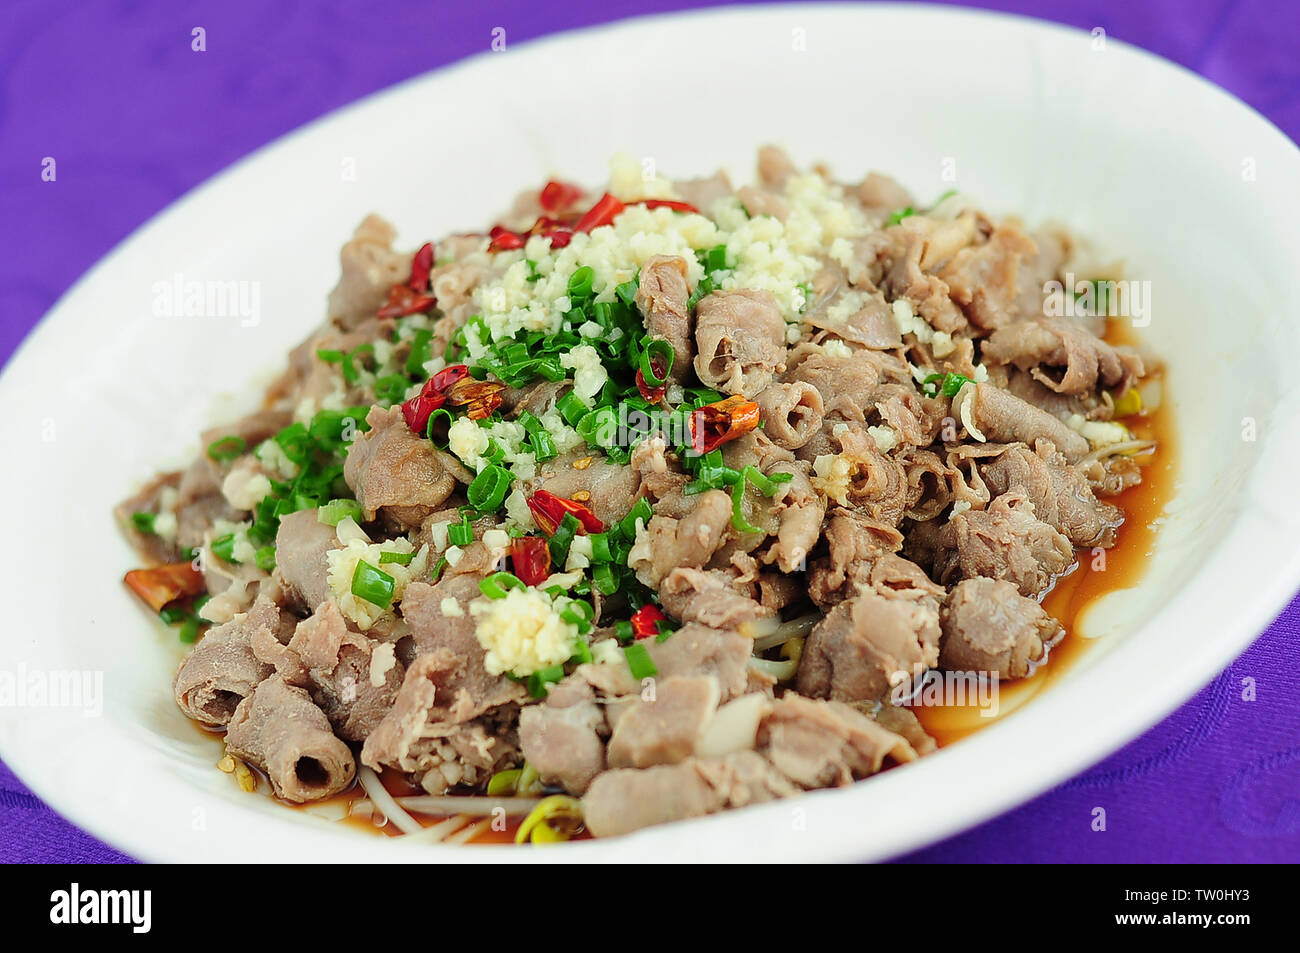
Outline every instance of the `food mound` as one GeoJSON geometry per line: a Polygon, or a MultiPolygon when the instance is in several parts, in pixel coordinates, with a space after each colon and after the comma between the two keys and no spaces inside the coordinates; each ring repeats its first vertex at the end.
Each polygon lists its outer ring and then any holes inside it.
{"type": "Polygon", "coordinates": [[[1018,680],[1043,665],[1065,629],[1040,603],[1082,550],[1112,547],[1125,514],[1109,498],[1140,482],[1154,445],[1125,426],[1154,370],[1133,348],[1109,343],[1103,302],[1060,299],[1059,288],[1080,247],[1065,231],[991,219],[956,192],[924,208],[893,180],[874,173],[854,185],[796,168],[782,150],[761,149],[756,184],[734,189],[726,175],[673,183],[622,157],[602,194],[557,181],[522,195],[497,227],[397,251],[394,228],[372,215],[346,244],[325,322],[295,349],[256,413],[207,433],[190,468],[160,475],[118,509],[125,530],[150,566],[127,573],[128,585],[194,646],[175,675],[174,698],[188,718],[225,734],[226,767],[256,768],[282,800],[311,803],[363,785],[369,809],[409,832],[421,829],[411,813],[505,798],[523,817],[519,840],[561,840],[583,830],[597,837],[853,782],[936,749],[907,702],[907,691],[932,670],[1018,680]]]}

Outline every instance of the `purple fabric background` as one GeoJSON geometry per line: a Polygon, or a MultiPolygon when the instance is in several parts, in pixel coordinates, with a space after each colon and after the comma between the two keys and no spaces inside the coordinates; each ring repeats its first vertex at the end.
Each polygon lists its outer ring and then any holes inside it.
{"type": "MultiPolygon", "coordinates": [[[[518,0],[466,3],[421,0],[225,2],[7,0],[0,28],[0,203],[5,227],[0,265],[0,360],[5,360],[61,293],[119,241],[183,193],[256,147],[365,94],[487,48],[492,27],[505,26],[510,42],[617,18],[700,5],[684,0],[576,0],[562,7],[518,0]],[[43,156],[58,159],[57,185],[39,181],[43,156]],[[207,29],[207,52],[190,51],[190,30],[197,25],[207,29]]],[[[1017,810],[907,858],[928,861],[1300,861],[1300,685],[1294,675],[1300,608],[1298,599],[1239,660],[1172,717],[1098,766],[1017,810]],[[1091,811],[1106,807],[1108,831],[1090,831],[1091,811]],[[1244,678],[1256,680],[1256,701],[1241,699],[1244,678]]],[[[1245,100],[1296,139],[1300,129],[1300,6],[1278,0],[1167,0],[1138,4],[1122,0],[1003,1],[979,5],[1049,18],[1133,42],[1191,68],[1245,100]]],[[[0,861],[101,862],[128,859],[61,820],[0,764],[0,861]]]]}

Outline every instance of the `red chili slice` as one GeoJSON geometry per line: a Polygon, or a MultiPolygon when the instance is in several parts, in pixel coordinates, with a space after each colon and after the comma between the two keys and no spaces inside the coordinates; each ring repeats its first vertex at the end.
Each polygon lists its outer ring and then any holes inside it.
{"type": "Polygon", "coordinates": [[[667,618],[657,606],[648,603],[631,616],[630,620],[635,638],[640,639],[655,636],[659,634],[657,623],[667,618]]]}
{"type": "MultiPolygon", "coordinates": [[[[667,383],[653,388],[645,379],[642,371],[638,368],[635,377],[636,385],[642,398],[652,403],[659,403],[666,393],[667,383]]],[[[652,363],[656,376],[663,379],[667,372],[663,361],[652,357],[652,363]]]]}
{"type": "Polygon", "coordinates": [[[434,255],[434,248],[432,243],[425,243],[413,256],[411,271],[408,285],[412,291],[419,293],[427,293],[429,286],[429,278],[433,263],[434,255]]]}
{"type": "Polygon", "coordinates": [[[561,212],[574,204],[583,196],[583,190],[577,186],[558,181],[552,180],[545,185],[539,195],[539,203],[542,208],[550,212],[561,212]]]}
{"type": "Polygon", "coordinates": [[[443,368],[426,381],[419,394],[401,404],[402,412],[408,426],[417,436],[424,436],[427,431],[428,420],[432,413],[446,402],[449,392],[455,384],[466,377],[469,372],[468,366],[464,364],[457,364],[443,368]]]}
{"type": "Polygon", "coordinates": [[[377,313],[378,318],[397,318],[427,311],[436,304],[436,298],[432,295],[416,293],[408,285],[398,284],[391,288],[386,302],[377,313]]]}
{"type": "Polygon", "coordinates": [[[578,519],[585,533],[598,533],[604,531],[604,524],[589,508],[578,502],[561,497],[544,490],[537,490],[526,502],[538,525],[547,536],[552,535],[566,514],[572,514],[578,519]]]}
{"type": "Polygon", "coordinates": [[[708,453],[722,444],[735,439],[756,428],[761,417],[758,405],[739,396],[732,396],[721,401],[701,407],[688,417],[693,447],[697,453],[708,453]]]}
{"type": "Polygon", "coordinates": [[[691,204],[683,201],[656,199],[647,199],[630,204],[639,204],[644,206],[649,209],[664,208],[669,208],[675,211],[682,212],[699,214],[698,208],[691,204]]]}
{"type": "Polygon", "coordinates": [[[156,612],[180,598],[198,595],[206,591],[206,583],[202,573],[194,569],[191,562],[160,565],[153,568],[132,570],[125,574],[124,582],[156,612]]]}
{"type": "Polygon", "coordinates": [[[605,193],[578,221],[574,226],[574,232],[589,232],[598,227],[610,224],[617,215],[624,211],[625,207],[623,203],[611,194],[605,193]]]}
{"type": "Polygon", "coordinates": [[[525,239],[517,233],[507,229],[503,226],[497,225],[490,230],[489,250],[496,251],[518,250],[524,247],[525,239]]]}
{"type": "Polygon", "coordinates": [[[510,545],[510,553],[515,575],[527,585],[534,586],[550,576],[551,558],[546,539],[531,536],[512,539],[510,545]]]}

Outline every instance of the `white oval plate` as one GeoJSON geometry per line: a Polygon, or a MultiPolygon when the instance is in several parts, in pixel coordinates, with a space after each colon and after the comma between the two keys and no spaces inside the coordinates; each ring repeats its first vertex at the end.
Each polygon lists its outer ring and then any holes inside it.
{"type": "Polygon", "coordinates": [[[1005,16],[949,10],[835,5],[730,9],[625,22],[492,53],[400,85],[302,129],[237,164],[150,222],[82,279],[43,321],[0,378],[7,460],[0,485],[9,512],[0,575],[12,616],[0,643],[0,673],[102,672],[104,710],[0,707],[0,755],[38,795],[77,824],[138,858],[181,861],[869,860],[918,847],[1014,806],[1102,757],[1167,714],[1249,644],[1300,582],[1295,477],[1300,449],[1294,348],[1285,317],[1296,312],[1294,265],[1300,258],[1300,156],[1283,134],[1219,89],[1147,53],[1076,31],[1005,16]],[[874,168],[897,174],[924,200],[956,185],[996,212],[1064,220],[1127,259],[1129,277],[1151,282],[1153,317],[1144,337],[1166,358],[1181,437],[1181,484],[1143,583],[1088,618],[1094,630],[1115,630],[1065,680],[1006,721],[922,762],[845,789],[557,850],[418,848],[356,833],[243,794],[212,766],[219,749],[184,720],[170,697],[176,642],[132,600],[119,580],[133,559],[110,519],[110,507],[157,467],[178,464],[216,411],[211,397],[270,374],[320,317],[341,242],[370,209],[393,219],[407,247],[451,231],[483,228],[516,191],[557,170],[578,181],[600,182],[613,151],[651,158],[669,175],[707,174],[722,163],[747,178],[757,143],[784,142],[802,163],[824,158],[846,179],[874,168]],[[175,278],[247,282],[260,293],[258,319],[154,317],[155,284],[175,278]]]}

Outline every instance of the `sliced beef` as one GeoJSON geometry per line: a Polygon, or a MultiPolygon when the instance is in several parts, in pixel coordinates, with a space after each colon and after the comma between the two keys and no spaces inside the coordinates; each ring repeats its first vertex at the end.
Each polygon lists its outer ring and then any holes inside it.
{"type": "Polygon", "coordinates": [[[738,190],[737,196],[745,210],[750,217],[761,216],[770,216],[783,221],[790,215],[790,208],[788,204],[781,196],[770,190],[749,185],[745,185],[738,190]]]}
{"type": "Polygon", "coordinates": [[[800,448],[822,427],[824,407],[820,391],[801,380],[788,383],[771,383],[756,398],[766,434],[776,445],[792,450],[800,448]]]}
{"type": "Polygon", "coordinates": [[[614,463],[598,454],[593,457],[590,451],[585,450],[565,455],[540,466],[537,477],[531,484],[530,490],[542,489],[568,499],[579,499],[588,507],[608,526],[622,519],[632,507],[639,494],[640,480],[638,473],[630,466],[614,463]],[[574,465],[582,461],[583,469],[574,465]]]}
{"type": "Polygon", "coordinates": [[[694,355],[694,337],[691,316],[687,304],[690,292],[687,282],[687,262],[680,257],[654,256],[642,266],[640,280],[635,300],[643,318],[647,333],[653,338],[667,341],[674,349],[674,361],[670,376],[679,382],[685,380],[690,371],[694,355]]]}
{"type": "Polygon", "coordinates": [[[392,707],[403,679],[404,669],[391,644],[376,641],[350,630],[335,603],[327,600],[319,606],[313,616],[298,625],[286,648],[298,656],[306,670],[313,699],[329,719],[339,737],[351,741],[364,741],[383,719],[392,707]]]}
{"type": "Polygon", "coordinates": [[[916,599],[882,595],[870,589],[835,606],[812,630],[805,644],[798,669],[797,690],[804,695],[850,701],[879,699],[886,695],[900,675],[913,679],[937,663],[939,652],[939,626],[937,604],[931,596],[916,599]]]}
{"type": "Polygon", "coordinates": [[[918,755],[905,738],[841,702],[810,699],[791,692],[775,702],[758,731],[758,744],[775,768],[800,787],[812,789],[844,785],[879,772],[887,757],[898,763],[915,760],[918,755]]]}
{"type": "Polygon", "coordinates": [[[644,695],[621,715],[610,739],[607,756],[610,768],[637,767],[678,763],[691,755],[717,709],[719,701],[719,687],[716,679],[709,676],[677,676],[658,679],[653,695],[644,695]]]}
{"type": "Polygon", "coordinates": [[[845,341],[879,350],[898,348],[902,343],[899,327],[890,305],[879,291],[872,293],[850,292],[856,296],[849,305],[838,299],[833,299],[818,307],[807,310],[800,318],[801,322],[828,332],[845,341]],[[852,307],[850,314],[840,314],[840,307],[852,307]]]}
{"type": "Polygon", "coordinates": [[[665,576],[675,568],[702,568],[708,563],[731,530],[732,502],[728,494],[720,490],[710,490],[698,495],[693,509],[681,520],[657,515],[653,516],[644,534],[640,535],[629,556],[628,563],[642,582],[656,590],[665,576]]]}
{"type": "Polygon", "coordinates": [[[1075,395],[1089,394],[1102,387],[1123,395],[1144,372],[1143,362],[1135,350],[1125,347],[1111,345],[1093,334],[1078,322],[1065,317],[1041,317],[1000,327],[983,343],[982,353],[987,361],[1008,364],[1029,372],[1033,378],[1054,392],[1075,395]]]}
{"type": "Polygon", "coordinates": [[[663,609],[670,615],[683,622],[695,622],[717,629],[737,629],[741,626],[772,617],[775,611],[754,601],[731,573],[719,570],[705,571],[689,568],[676,568],[664,577],[658,591],[663,609]]]}
{"type": "Polygon", "coordinates": [[[138,512],[157,514],[160,510],[160,500],[166,491],[174,491],[179,484],[181,476],[180,472],[162,473],[149,482],[136,493],[116,506],[114,514],[118,524],[135,550],[145,559],[158,563],[174,563],[180,559],[180,550],[173,538],[169,540],[155,533],[142,532],[133,524],[132,515],[138,512]]]}
{"type": "Polygon", "coordinates": [[[1036,518],[1033,505],[1017,490],[996,497],[986,510],[968,510],[950,517],[940,542],[941,549],[933,566],[934,577],[947,586],[960,579],[983,577],[1005,580],[1013,584],[1022,595],[1035,596],[1051,586],[1057,576],[1067,570],[1074,562],[1074,548],[1066,537],[1052,526],[1036,518]]]}
{"type": "Polygon", "coordinates": [[[519,738],[523,756],[538,773],[543,783],[558,784],[572,795],[581,795],[599,773],[605,769],[605,744],[601,734],[607,731],[605,717],[597,703],[591,685],[580,677],[570,676],[551,689],[545,703],[525,706],[519,713],[519,738]]]}
{"type": "Polygon", "coordinates": [[[941,611],[942,640],[939,665],[948,671],[996,672],[1001,678],[1019,678],[1028,674],[1031,663],[1042,660],[1049,646],[1062,635],[1061,624],[1048,615],[1038,603],[1021,595],[1014,585],[1004,580],[981,578],[962,580],[951,591],[941,611]]]}
{"type": "Polygon", "coordinates": [[[815,490],[808,476],[809,464],[799,461],[774,465],[766,475],[789,474],[791,479],[766,500],[777,522],[775,542],[764,557],[765,563],[775,563],[781,571],[788,573],[802,570],[807,557],[820,538],[826,508],[824,499],[815,490]]]}
{"type": "Polygon", "coordinates": [[[724,171],[719,171],[710,177],[676,181],[673,186],[680,197],[706,215],[710,214],[713,207],[718,201],[733,194],[733,189],[729,179],[724,171]]]}
{"type": "Polygon", "coordinates": [[[954,414],[969,428],[972,423],[988,441],[1003,443],[1023,442],[1031,445],[1039,438],[1053,442],[1069,462],[1076,462],[1088,453],[1090,448],[1086,439],[1068,427],[1058,418],[989,383],[971,383],[964,385],[953,401],[954,414]]]}
{"type": "Polygon", "coordinates": [[[410,275],[410,256],[392,250],[392,244],[397,231],[379,216],[369,215],[358,226],[351,240],[343,246],[340,255],[341,272],[339,282],[329,295],[328,318],[344,330],[350,330],[365,321],[374,317],[387,298],[388,292],[394,284],[406,281],[410,275]]]}
{"type": "Polygon", "coordinates": [[[1008,223],[998,226],[983,244],[971,246],[958,251],[938,273],[938,277],[948,284],[951,299],[961,305],[969,321],[982,330],[991,331],[1003,325],[1012,323],[1020,318],[1021,261],[1037,254],[1036,245],[1017,226],[1008,223]]]}
{"type": "Polygon", "coordinates": [[[876,213],[877,217],[884,218],[895,212],[914,205],[914,201],[910,193],[904,187],[891,177],[877,172],[870,172],[853,192],[867,211],[876,213]]]}
{"type": "Polygon", "coordinates": [[[344,466],[344,477],[362,508],[364,517],[368,522],[380,514],[402,529],[417,529],[423,520],[438,509],[456,486],[456,479],[443,464],[431,442],[414,434],[406,424],[400,407],[395,406],[386,410],[376,406],[371,408],[366,418],[371,430],[358,436],[349,448],[344,466]]]}
{"type": "Polygon", "coordinates": [[[1071,467],[1048,441],[1039,441],[1035,451],[1021,445],[1012,445],[979,467],[980,475],[992,493],[999,495],[1017,487],[1033,503],[1035,516],[1058,530],[1076,546],[1088,548],[1098,546],[1107,548],[1114,545],[1117,529],[1123,519],[1122,511],[1110,503],[1099,501],[1081,472],[1071,467]]]}
{"type": "Polygon", "coordinates": [[[262,682],[253,693],[240,703],[229,723],[226,735],[226,748],[231,753],[266,772],[276,796],[298,803],[320,800],[340,792],[350,785],[355,777],[356,765],[352,752],[333,733],[329,720],[303,689],[290,686],[277,674],[262,682]]]}
{"type": "MultiPolygon", "coordinates": [[[[895,553],[902,544],[902,534],[892,525],[882,524],[852,510],[835,509],[827,520],[824,532],[828,554],[813,561],[809,568],[807,588],[810,596],[820,607],[827,608],[857,594],[858,585],[869,585],[872,568],[883,556],[895,553]]],[[[918,567],[917,571],[924,579],[924,574],[918,567]]]]}
{"type": "Polygon", "coordinates": [[[276,573],[283,581],[288,596],[301,610],[310,611],[329,598],[327,552],[341,546],[335,528],[319,521],[316,509],[305,509],[281,517],[276,537],[276,573]]]}
{"type": "Polygon", "coordinates": [[[254,636],[261,629],[274,640],[288,623],[277,606],[268,599],[257,600],[246,614],[237,615],[228,622],[210,629],[180,666],[174,681],[174,695],[179,706],[189,718],[211,727],[220,727],[229,723],[238,705],[253,692],[257,685],[273,673],[273,667],[260,660],[253,651],[254,636]]]}
{"type": "Polygon", "coordinates": [[[703,298],[697,307],[695,372],[702,383],[725,393],[752,398],[762,391],[786,366],[786,326],[775,300],[768,292],[744,290],[712,293],[703,298]]]}

